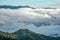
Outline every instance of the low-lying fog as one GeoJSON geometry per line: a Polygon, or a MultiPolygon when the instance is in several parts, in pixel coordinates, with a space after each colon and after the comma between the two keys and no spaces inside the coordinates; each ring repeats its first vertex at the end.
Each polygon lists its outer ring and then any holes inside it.
{"type": "Polygon", "coordinates": [[[18,9],[0,9],[0,30],[2,31],[9,32],[11,32],[9,33],[14,32],[20,29],[28,29],[35,32],[46,35],[55,34],[59,34],[60,36],[60,9],[37,9],[25,8],[22,8],[18,9]]]}

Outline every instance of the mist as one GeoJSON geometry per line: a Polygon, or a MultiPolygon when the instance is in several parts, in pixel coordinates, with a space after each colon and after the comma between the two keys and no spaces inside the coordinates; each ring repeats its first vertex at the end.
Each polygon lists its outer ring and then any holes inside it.
{"type": "MultiPolygon", "coordinates": [[[[47,32],[46,29],[49,31],[49,30],[53,30],[53,31],[51,31],[53,33],[53,32],[56,33],[56,32],[60,32],[60,31],[57,30],[58,29],[54,30],[55,29],[54,27],[55,27],[55,25],[58,25],[58,27],[57,28],[60,28],[59,26],[60,26],[60,9],[42,9],[41,7],[40,9],[32,9],[32,8],[20,8],[20,9],[4,9],[4,8],[0,9],[0,30],[2,30],[2,31],[6,31],[6,32],[14,32],[20,29],[23,29],[26,28],[35,32],[40,33],[41,32],[42,34],[45,34],[47,32]],[[51,26],[51,28],[50,29],[48,29],[48,27],[50,27],[51,26]],[[41,31],[38,31],[38,30],[41,30],[41,31]],[[45,31],[43,31],[45,29],[45,31]],[[41,29],[41,28],[43,28],[41,29]],[[37,29],[35,30],[35,29],[37,29]],[[14,30],[12,31],[12,30],[14,30]],[[47,28],[46,27],[47,27],[47,28]],[[40,28],[40,29],[39,29],[40,28]],[[53,29],[52,28],[53,28],[53,29]],[[57,31],[56,31],[57,30],[57,31]],[[55,32],[54,32],[55,31],[55,32]]],[[[49,35],[49,32],[48,32],[49,35]]]]}

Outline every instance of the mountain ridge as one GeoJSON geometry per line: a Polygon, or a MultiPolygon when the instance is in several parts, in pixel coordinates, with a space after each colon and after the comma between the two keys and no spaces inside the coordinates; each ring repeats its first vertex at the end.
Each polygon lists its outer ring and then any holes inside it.
{"type": "Polygon", "coordinates": [[[17,35],[19,40],[60,40],[60,37],[53,37],[47,36],[40,34],[38,34],[27,29],[21,29],[17,31],[13,34],[17,35]]]}
{"type": "Polygon", "coordinates": [[[11,9],[15,9],[24,8],[30,8],[35,9],[33,7],[27,6],[18,6],[6,5],[0,5],[0,9],[1,8],[9,9],[7,8],[11,9]]]}

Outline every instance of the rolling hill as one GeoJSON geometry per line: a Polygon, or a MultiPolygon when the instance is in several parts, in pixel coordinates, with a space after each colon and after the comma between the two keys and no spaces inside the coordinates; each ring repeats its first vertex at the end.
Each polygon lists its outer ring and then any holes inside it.
{"type": "Polygon", "coordinates": [[[25,29],[21,29],[19,30],[13,34],[17,35],[19,40],[60,40],[60,37],[51,37],[40,34],[38,34],[29,30],[25,29]]]}
{"type": "Polygon", "coordinates": [[[0,31],[0,40],[60,40],[60,37],[53,37],[47,36],[33,32],[27,29],[21,29],[13,33],[4,32],[0,31]]]}

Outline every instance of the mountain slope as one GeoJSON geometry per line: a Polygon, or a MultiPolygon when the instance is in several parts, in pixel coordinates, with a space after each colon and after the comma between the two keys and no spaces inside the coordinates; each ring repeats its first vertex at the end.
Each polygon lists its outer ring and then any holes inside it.
{"type": "Polygon", "coordinates": [[[17,36],[13,34],[8,33],[0,31],[0,40],[17,40],[17,36]]]}
{"type": "Polygon", "coordinates": [[[55,39],[55,37],[51,37],[39,34],[33,32],[26,29],[21,29],[19,30],[13,34],[16,34],[17,35],[19,40],[60,40],[60,37],[56,37],[55,39]]]}
{"type": "Polygon", "coordinates": [[[0,31],[0,40],[60,40],[60,37],[51,37],[40,34],[38,34],[29,30],[25,29],[21,29],[16,32],[14,33],[13,34],[0,31]],[[15,35],[14,36],[14,34],[15,34],[15,35]]]}

